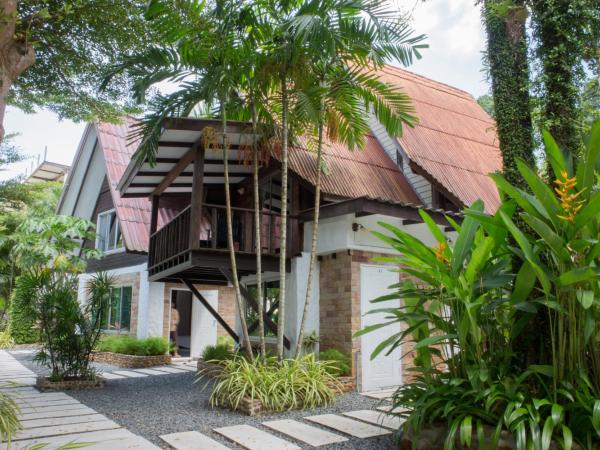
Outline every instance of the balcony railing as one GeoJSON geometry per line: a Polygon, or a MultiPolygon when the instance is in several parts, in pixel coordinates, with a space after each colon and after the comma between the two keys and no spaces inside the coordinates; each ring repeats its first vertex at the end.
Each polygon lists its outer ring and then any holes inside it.
{"type": "MultiPolygon", "coordinates": [[[[180,258],[192,249],[190,234],[191,207],[189,205],[150,237],[149,260],[149,268],[173,259],[180,258]]],[[[210,204],[202,204],[202,217],[199,234],[200,238],[194,250],[224,250],[228,248],[227,237],[226,206],[210,204]]],[[[232,207],[232,226],[234,246],[237,253],[255,254],[255,239],[254,210],[245,208],[232,207]]],[[[261,246],[263,255],[277,256],[280,252],[281,214],[264,209],[261,214],[261,246]]],[[[287,254],[289,258],[299,251],[299,222],[297,216],[288,216],[288,225],[287,254]]]]}

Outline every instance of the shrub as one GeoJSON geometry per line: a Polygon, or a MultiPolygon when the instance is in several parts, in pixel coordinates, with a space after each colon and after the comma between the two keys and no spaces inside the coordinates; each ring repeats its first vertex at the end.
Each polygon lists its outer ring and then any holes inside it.
{"type": "Polygon", "coordinates": [[[39,270],[30,270],[24,272],[17,278],[11,300],[9,310],[9,322],[8,329],[11,337],[16,344],[25,344],[37,342],[39,338],[38,328],[35,326],[36,318],[36,311],[34,301],[37,292],[43,287],[39,285],[40,277],[39,270]]]}
{"type": "Polygon", "coordinates": [[[417,435],[428,425],[440,423],[448,426],[444,449],[470,447],[473,434],[480,440],[485,426],[494,430],[494,440],[503,429],[513,433],[517,450],[548,449],[552,441],[568,450],[578,445],[585,450],[600,449],[600,269],[600,248],[598,241],[600,226],[600,191],[598,187],[600,160],[600,126],[597,122],[578,162],[561,151],[552,137],[544,133],[547,160],[549,164],[548,182],[522,161],[517,161],[517,168],[527,187],[526,191],[511,184],[500,174],[491,175],[505,198],[494,215],[487,215],[480,200],[467,210],[460,226],[448,219],[458,235],[452,245],[427,212],[419,211],[437,244],[431,247],[403,230],[383,223],[389,234],[375,233],[400,255],[379,259],[397,264],[408,276],[406,280],[391,287],[395,292],[372,301],[374,305],[395,298],[404,299],[402,308],[381,308],[372,312],[385,313],[385,323],[368,326],[356,336],[393,324],[402,324],[399,332],[390,334],[376,349],[372,357],[386,350],[390,352],[406,341],[414,343],[416,381],[400,387],[394,396],[394,405],[406,419],[405,427],[417,435]],[[520,343],[524,334],[536,345],[524,352],[520,343]]]}
{"type": "Polygon", "coordinates": [[[202,355],[202,359],[207,362],[211,361],[220,362],[232,359],[236,355],[231,346],[220,344],[213,346],[207,346],[204,350],[202,355]]]}
{"type": "Polygon", "coordinates": [[[5,330],[0,332],[0,349],[9,348],[13,346],[14,342],[8,330],[5,330]]]}
{"type": "Polygon", "coordinates": [[[325,366],[330,374],[337,377],[340,376],[349,376],[351,373],[351,357],[347,354],[335,349],[329,349],[319,353],[319,361],[327,361],[332,364],[325,366]]]}
{"type": "Polygon", "coordinates": [[[54,381],[70,379],[95,379],[95,370],[90,364],[90,356],[100,335],[101,319],[110,294],[112,283],[111,278],[103,274],[99,274],[92,278],[89,287],[89,299],[85,305],[80,305],[77,299],[77,278],[73,272],[56,269],[45,268],[39,270],[31,281],[32,285],[40,286],[39,290],[35,292],[34,301],[36,317],[40,332],[41,348],[35,356],[36,361],[50,368],[50,379],[54,381]]]}
{"type": "Polygon", "coordinates": [[[153,356],[166,354],[168,350],[168,343],[163,337],[151,337],[143,339],[138,339],[135,337],[127,335],[108,335],[101,338],[96,346],[95,350],[97,351],[117,353],[136,356],[153,356]]]}
{"type": "MultiPolygon", "coordinates": [[[[6,394],[0,391],[0,443],[5,442],[10,442],[12,436],[21,429],[20,420],[19,422],[18,415],[19,411],[17,406],[13,400],[6,394]]],[[[9,444],[8,448],[10,448],[9,444]]]]}
{"type": "MultiPolygon", "coordinates": [[[[331,404],[334,400],[337,381],[327,370],[329,363],[317,361],[312,353],[301,358],[284,360],[280,362],[273,358],[265,361],[259,358],[252,360],[239,356],[224,362],[222,372],[216,375],[214,387],[210,397],[211,405],[236,409],[244,398],[259,400],[270,411],[283,411],[301,408],[311,408],[331,404]]],[[[204,376],[201,370],[200,379],[204,376]]]]}
{"type": "Polygon", "coordinates": [[[226,336],[218,336],[217,339],[217,345],[221,345],[226,346],[233,350],[234,346],[234,341],[232,337],[228,335],[226,336]]]}

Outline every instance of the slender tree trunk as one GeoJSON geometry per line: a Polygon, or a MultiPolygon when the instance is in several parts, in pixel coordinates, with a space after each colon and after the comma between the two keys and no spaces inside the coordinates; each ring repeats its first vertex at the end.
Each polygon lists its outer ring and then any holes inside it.
{"type": "Polygon", "coordinates": [[[4,140],[5,130],[3,126],[9,92],[16,79],[29,67],[35,62],[35,53],[31,43],[23,38],[15,38],[15,31],[16,21],[18,17],[17,8],[17,0],[0,0],[0,20],[2,23],[0,30],[0,142],[4,140]]]}
{"type": "Polygon", "coordinates": [[[313,220],[313,227],[311,241],[311,248],[309,264],[309,268],[304,306],[296,347],[296,356],[300,356],[302,349],[308,313],[312,297],[311,293],[315,267],[316,263],[316,254],[317,248],[320,202],[321,172],[324,123],[324,100],[321,101],[319,116],[317,156],[314,209],[313,220]]]}
{"type": "Polygon", "coordinates": [[[260,351],[263,358],[266,356],[266,348],[264,328],[264,319],[263,315],[264,307],[264,302],[262,288],[262,263],[261,224],[261,215],[262,209],[260,203],[259,178],[259,164],[257,138],[257,124],[258,120],[257,116],[255,99],[252,97],[251,104],[253,143],[253,179],[254,201],[255,248],[256,258],[257,301],[259,310],[258,315],[258,328],[260,343],[260,351]]]}
{"type": "Polygon", "coordinates": [[[281,77],[282,113],[282,137],[281,160],[281,214],[280,239],[279,294],[277,348],[278,359],[282,361],[284,354],[285,309],[286,305],[286,261],[287,227],[287,211],[288,189],[288,106],[287,75],[285,70],[281,77]]]}
{"type": "Polygon", "coordinates": [[[222,142],[224,165],[225,191],[227,234],[228,247],[230,255],[231,270],[232,274],[236,300],[237,306],[239,313],[245,349],[248,355],[252,358],[253,356],[245,314],[245,310],[241,294],[237,271],[237,267],[232,228],[232,214],[230,194],[228,158],[229,143],[227,141],[227,120],[226,113],[223,101],[222,100],[221,105],[222,135],[222,142]]]}

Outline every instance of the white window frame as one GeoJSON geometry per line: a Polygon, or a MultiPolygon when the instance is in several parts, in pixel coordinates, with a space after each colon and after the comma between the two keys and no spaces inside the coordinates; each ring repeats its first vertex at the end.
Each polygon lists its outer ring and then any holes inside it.
{"type": "Polygon", "coordinates": [[[108,305],[107,328],[101,328],[102,333],[107,334],[127,334],[131,333],[131,325],[132,319],[131,315],[133,299],[133,285],[125,284],[126,285],[115,286],[110,289],[110,293],[109,302],[111,301],[113,290],[120,290],[119,305],[119,310],[122,314],[123,290],[125,288],[131,288],[130,306],[130,320],[129,327],[124,331],[120,328],[119,330],[110,328],[111,320],[111,316],[112,310],[109,303],[108,305]]]}
{"type": "Polygon", "coordinates": [[[115,240],[117,237],[121,232],[121,246],[116,247],[117,242],[114,242],[115,248],[104,250],[103,251],[105,255],[122,252],[125,250],[123,243],[122,235],[121,231],[120,222],[115,208],[101,212],[97,214],[96,222],[96,235],[95,248],[98,249],[99,244],[100,240],[99,235],[100,217],[108,215],[114,213],[116,222],[115,227],[116,225],[115,240]]]}

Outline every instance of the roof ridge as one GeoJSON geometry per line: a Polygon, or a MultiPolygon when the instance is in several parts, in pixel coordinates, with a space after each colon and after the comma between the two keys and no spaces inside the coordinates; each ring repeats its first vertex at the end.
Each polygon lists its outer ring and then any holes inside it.
{"type": "Polygon", "coordinates": [[[394,66],[390,64],[385,64],[381,70],[387,71],[397,72],[396,75],[407,79],[410,77],[415,78],[426,84],[430,84],[431,88],[451,94],[456,96],[465,98],[469,100],[474,100],[473,95],[466,91],[446,83],[441,82],[424,76],[400,67],[394,66]],[[441,89],[442,86],[448,89],[441,89]]]}

